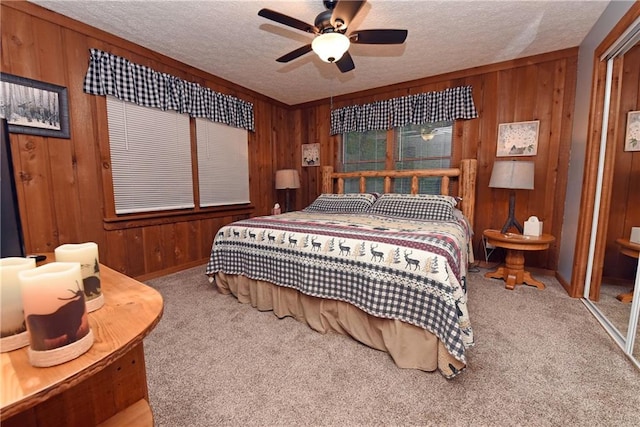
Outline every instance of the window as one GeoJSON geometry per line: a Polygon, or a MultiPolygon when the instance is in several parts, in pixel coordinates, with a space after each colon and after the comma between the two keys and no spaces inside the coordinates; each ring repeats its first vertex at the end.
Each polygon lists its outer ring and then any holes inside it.
{"type": "Polygon", "coordinates": [[[189,208],[194,208],[189,119],[188,115],[176,112],[144,107],[107,96],[107,107],[111,164],[116,214],[121,214],[189,208]]]}
{"type": "MultiPolygon", "coordinates": [[[[451,164],[452,150],[452,135],[453,121],[447,121],[414,125],[409,125],[389,131],[380,130],[363,132],[351,132],[343,134],[343,171],[347,172],[365,170],[372,170],[395,169],[399,170],[449,168],[451,164]]],[[[437,194],[440,190],[440,178],[422,178],[419,184],[419,193],[437,194]]],[[[404,179],[395,179],[393,192],[409,192],[410,186],[410,178],[404,179]]],[[[374,192],[383,192],[383,178],[374,180],[367,180],[367,191],[374,192]]],[[[345,180],[345,192],[358,192],[360,187],[357,179],[345,180]]]]}
{"type": "Polygon", "coordinates": [[[250,203],[249,194],[248,138],[246,130],[232,127],[205,119],[197,118],[196,123],[196,129],[200,207],[240,204],[250,203]]]}
{"type": "MultiPolygon", "coordinates": [[[[107,96],[107,107],[115,210],[115,214],[124,214],[195,208],[194,183],[190,126],[190,116],[175,111],[144,107],[107,96]]],[[[248,136],[245,130],[198,118],[196,124],[197,163],[199,190],[199,207],[206,207],[249,203],[248,136]]]]}
{"type": "MultiPolygon", "coordinates": [[[[395,144],[394,165],[396,170],[415,169],[426,169],[449,168],[451,163],[452,122],[439,122],[420,125],[409,125],[398,129],[395,133],[395,144]]],[[[419,181],[419,192],[427,194],[438,194],[440,190],[440,184],[441,178],[424,178],[419,181]]],[[[410,178],[395,180],[395,192],[406,193],[410,191],[411,185],[410,178]]]]}
{"type": "MultiPolygon", "coordinates": [[[[343,171],[348,172],[367,170],[382,170],[386,169],[387,148],[387,132],[384,130],[373,130],[365,132],[351,132],[343,135],[343,171]]],[[[367,179],[367,191],[372,192],[381,192],[383,187],[383,179],[367,179]]],[[[359,192],[359,181],[356,179],[345,180],[345,192],[350,193],[359,192]]]]}

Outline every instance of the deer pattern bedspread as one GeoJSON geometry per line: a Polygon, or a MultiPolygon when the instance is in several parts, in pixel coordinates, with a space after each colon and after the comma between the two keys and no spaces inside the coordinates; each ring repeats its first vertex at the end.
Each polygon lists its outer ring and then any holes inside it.
{"type": "Polygon", "coordinates": [[[466,269],[470,254],[470,239],[463,221],[439,222],[408,220],[375,215],[323,213],[299,211],[238,221],[221,228],[215,237],[206,271],[210,275],[220,271],[292,288],[311,296],[345,301],[376,317],[396,319],[421,327],[436,335],[455,358],[466,364],[465,349],[473,345],[473,334],[467,309],[466,282],[466,269]]]}

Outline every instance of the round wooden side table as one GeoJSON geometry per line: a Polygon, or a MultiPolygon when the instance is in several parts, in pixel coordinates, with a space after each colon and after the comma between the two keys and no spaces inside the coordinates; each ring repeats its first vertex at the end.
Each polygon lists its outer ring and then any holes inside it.
{"type": "MultiPolygon", "coordinates": [[[[164,305],[162,295],[156,290],[100,263],[101,287],[106,300],[103,307],[88,314],[88,320],[96,339],[89,350],[75,359],[53,367],[41,368],[32,366],[28,359],[28,346],[0,354],[0,362],[2,366],[2,379],[0,383],[0,422],[3,427],[45,425],[82,426],[153,426],[153,414],[150,406],[144,356],[143,340],[158,323],[163,313],[164,305]]],[[[48,262],[55,260],[54,253],[47,255],[48,262]]]]}
{"type": "Polygon", "coordinates": [[[513,290],[518,284],[525,284],[536,287],[541,290],[546,287],[543,283],[533,278],[530,273],[524,269],[524,251],[535,251],[548,249],[550,244],[556,240],[554,236],[547,234],[543,234],[540,236],[531,236],[509,233],[504,234],[497,230],[487,229],[483,233],[488,243],[497,247],[505,248],[507,252],[504,266],[500,267],[495,271],[486,273],[485,277],[490,278],[503,279],[505,282],[505,288],[513,290]]]}
{"type": "MultiPolygon", "coordinates": [[[[621,247],[619,249],[621,253],[634,258],[638,259],[640,256],[640,244],[631,242],[629,239],[619,238],[615,242],[621,247]]],[[[632,289],[630,292],[619,294],[616,298],[622,302],[629,303],[627,302],[632,302],[634,290],[632,289]]]]}

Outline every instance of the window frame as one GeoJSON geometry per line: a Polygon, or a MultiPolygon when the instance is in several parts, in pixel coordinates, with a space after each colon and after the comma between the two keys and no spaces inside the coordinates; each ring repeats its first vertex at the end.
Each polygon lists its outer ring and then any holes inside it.
{"type": "Polygon", "coordinates": [[[193,166],[191,152],[190,129],[189,116],[172,110],[163,110],[146,107],[110,96],[106,96],[107,102],[110,156],[113,181],[115,211],[116,215],[143,214],[190,209],[195,207],[193,188],[193,166]],[[113,176],[117,166],[119,172],[113,176]]]}
{"type": "MultiPolygon", "coordinates": [[[[200,207],[198,174],[197,167],[197,147],[195,121],[191,116],[189,121],[192,165],[192,177],[195,207],[187,209],[171,210],[140,213],[116,214],[115,209],[115,201],[111,163],[106,96],[95,97],[95,104],[96,116],[101,118],[96,127],[96,137],[98,141],[99,152],[95,153],[101,167],[95,178],[99,180],[101,175],[103,218],[103,226],[106,231],[117,231],[164,224],[207,219],[222,216],[237,220],[249,217],[253,212],[255,208],[252,203],[244,204],[207,207],[200,207]]],[[[255,136],[254,132],[248,132],[248,142],[249,148],[255,136]]],[[[249,162],[251,162],[251,153],[249,149],[249,162]]]]}
{"type": "MultiPolygon", "coordinates": [[[[385,166],[383,170],[396,170],[396,153],[398,150],[396,143],[396,135],[400,128],[392,128],[387,130],[386,131],[386,149],[385,166]]],[[[461,150],[458,147],[458,132],[459,120],[453,120],[452,123],[451,144],[450,167],[452,168],[460,164],[460,158],[459,154],[461,150]]],[[[339,164],[337,169],[342,172],[345,172],[344,153],[345,145],[345,139],[344,134],[340,134],[339,142],[340,146],[340,155],[339,164]]],[[[395,183],[392,179],[392,188],[394,188],[395,183]]],[[[417,160],[428,160],[426,158],[417,160]]]]}
{"type": "Polygon", "coordinates": [[[250,168],[249,159],[249,130],[238,128],[226,124],[213,122],[204,118],[195,118],[196,138],[196,167],[197,179],[199,183],[201,178],[208,178],[210,182],[217,183],[209,188],[209,192],[217,194],[217,200],[210,200],[211,194],[204,194],[200,185],[197,191],[197,205],[202,209],[213,207],[246,205],[251,203],[250,181],[249,172],[250,168]],[[234,187],[246,201],[238,201],[225,204],[220,202],[220,198],[232,197],[223,189],[231,182],[237,183],[234,187]],[[213,156],[213,152],[222,146],[225,150],[227,165],[220,165],[217,159],[206,158],[205,153],[201,152],[200,148],[204,149],[207,153],[213,156]],[[220,175],[218,171],[219,166],[224,170],[224,174],[220,175]],[[246,177],[241,177],[238,172],[246,172],[246,177]],[[239,148],[233,144],[244,144],[239,148]],[[198,137],[204,138],[199,142],[198,137]],[[198,132],[199,125],[202,126],[198,132]],[[206,164],[209,160],[210,164],[206,164]]]}

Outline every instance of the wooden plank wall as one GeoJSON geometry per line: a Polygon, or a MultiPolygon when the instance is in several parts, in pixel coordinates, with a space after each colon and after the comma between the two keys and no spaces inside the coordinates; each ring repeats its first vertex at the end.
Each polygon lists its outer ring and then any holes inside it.
{"type": "Polygon", "coordinates": [[[11,148],[15,164],[20,212],[25,232],[25,246],[29,253],[52,252],[59,244],[92,241],[98,243],[101,262],[132,277],[148,277],[199,264],[208,258],[213,236],[220,227],[234,220],[252,215],[268,214],[277,196],[274,186],[274,172],[286,162],[286,148],[290,141],[290,126],[291,108],[264,96],[73,20],[26,2],[3,2],[0,6],[2,39],[1,68],[3,72],[67,87],[69,96],[71,139],[62,139],[10,134],[11,148]],[[141,220],[111,221],[114,216],[107,131],[105,98],[83,93],[82,86],[87,68],[90,48],[98,48],[150,67],[208,87],[219,92],[239,97],[254,104],[256,132],[249,135],[251,208],[230,210],[195,210],[186,215],[155,217],[141,220]]]}
{"type": "MultiPolygon", "coordinates": [[[[449,87],[471,85],[475,104],[480,116],[476,119],[456,122],[454,129],[454,164],[463,158],[478,158],[478,182],[474,245],[476,256],[482,260],[480,236],[485,228],[501,228],[508,214],[508,190],[487,188],[495,157],[498,123],[540,120],[540,134],[537,155],[520,159],[535,161],[535,189],[531,191],[518,191],[516,198],[516,217],[522,222],[530,216],[535,215],[544,222],[544,232],[553,234],[557,239],[548,251],[526,253],[526,265],[556,271],[561,233],[568,168],[577,68],[577,47],[536,56],[404,83],[383,88],[337,97],[332,100],[334,107],[365,103],[417,93],[443,90],[449,87]]],[[[302,128],[303,142],[317,142],[321,144],[321,164],[329,162],[338,167],[340,152],[340,137],[328,137],[330,100],[298,106],[302,112],[293,120],[302,128]]],[[[320,168],[306,167],[302,172],[304,187],[299,193],[298,208],[310,203],[320,191],[320,168]]]]}
{"type": "Polygon", "coordinates": [[[273,189],[275,171],[282,168],[297,168],[301,173],[301,187],[292,198],[293,207],[299,209],[309,204],[320,192],[321,179],[318,167],[301,167],[301,144],[321,143],[321,164],[339,165],[340,138],[329,136],[331,102],[336,107],[465,85],[472,85],[474,99],[480,115],[478,119],[457,122],[454,131],[454,160],[471,157],[478,158],[478,187],[474,247],[478,258],[481,231],[486,228],[500,228],[507,216],[508,191],[487,188],[495,155],[498,123],[518,121],[541,120],[540,139],[537,156],[530,158],[536,162],[535,190],[517,192],[516,215],[522,222],[530,215],[537,215],[544,223],[544,231],[555,235],[558,240],[548,251],[526,254],[528,265],[550,270],[556,270],[566,187],[576,74],[577,48],[476,68],[295,106],[287,106],[264,96],[78,22],[25,2],[4,2],[0,5],[2,40],[1,65],[4,72],[68,87],[71,121],[71,140],[11,134],[12,154],[16,163],[19,202],[28,252],[50,252],[61,243],[92,241],[99,243],[101,262],[132,277],[148,277],[199,264],[208,257],[212,237],[219,227],[241,217],[268,214],[275,201],[284,202],[284,194],[273,189]],[[257,132],[250,134],[250,185],[252,208],[226,211],[195,210],[187,215],[156,217],[133,221],[112,221],[109,216],[114,201],[108,196],[111,190],[104,99],[82,93],[82,83],[88,62],[88,50],[92,46],[254,103],[257,132]]]}
{"type": "Polygon", "coordinates": [[[632,281],[636,272],[636,260],[620,253],[619,248],[615,241],[618,237],[629,238],[632,226],[640,227],[640,151],[624,151],[625,132],[627,123],[627,112],[640,110],[640,43],[633,48],[625,53],[622,65],[621,76],[619,84],[621,89],[617,92],[620,98],[618,119],[615,146],[615,164],[613,178],[611,185],[612,190],[607,231],[606,245],[604,261],[602,265],[602,276],[614,281],[620,279],[632,281]]]}

